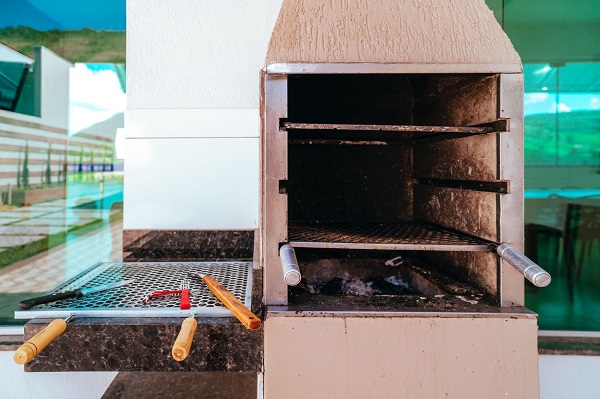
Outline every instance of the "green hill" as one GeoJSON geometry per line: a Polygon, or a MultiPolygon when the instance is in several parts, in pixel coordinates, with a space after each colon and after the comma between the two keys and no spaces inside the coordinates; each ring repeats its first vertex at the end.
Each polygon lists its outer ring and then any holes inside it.
{"type": "MultiPolygon", "coordinates": [[[[560,113],[558,120],[558,138],[559,142],[558,153],[560,165],[600,165],[600,110],[598,111],[583,111],[560,113]]],[[[526,164],[533,165],[552,165],[556,164],[557,119],[555,114],[528,115],[525,119],[525,150],[526,164]]]]}
{"type": "Polygon", "coordinates": [[[126,31],[97,31],[89,29],[62,31],[58,30],[40,31],[28,27],[20,26],[16,28],[10,27],[0,29],[0,42],[28,56],[33,58],[34,46],[41,45],[48,48],[57,54],[71,62],[96,63],[125,63],[126,31]]]}

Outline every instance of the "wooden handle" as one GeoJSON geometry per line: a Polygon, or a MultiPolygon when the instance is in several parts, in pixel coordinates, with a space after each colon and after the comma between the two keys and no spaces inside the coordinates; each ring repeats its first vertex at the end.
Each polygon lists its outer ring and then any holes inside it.
{"type": "Polygon", "coordinates": [[[238,319],[247,329],[252,329],[252,330],[260,328],[261,322],[259,318],[255,315],[242,303],[221,284],[213,277],[207,274],[203,279],[207,285],[215,295],[238,319]]]}
{"type": "Polygon", "coordinates": [[[25,364],[31,360],[66,329],[66,322],[60,318],[53,321],[46,327],[16,350],[13,357],[15,362],[18,364],[25,364]]]}
{"type": "Polygon", "coordinates": [[[197,326],[197,322],[194,317],[190,317],[185,319],[182,325],[180,332],[177,337],[172,349],[172,355],[174,359],[178,361],[182,361],[188,357],[192,343],[193,339],[197,326]]]}

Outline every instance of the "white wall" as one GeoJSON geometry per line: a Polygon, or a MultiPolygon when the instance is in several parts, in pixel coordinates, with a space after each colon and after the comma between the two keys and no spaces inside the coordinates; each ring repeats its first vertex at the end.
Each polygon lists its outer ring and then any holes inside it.
{"type": "Polygon", "coordinates": [[[215,2],[208,0],[128,0],[127,5],[127,82],[128,104],[125,116],[125,168],[124,229],[252,229],[258,227],[259,154],[259,78],[271,32],[279,11],[281,0],[215,2]]]}
{"type": "Polygon", "coordinates": [[[42,70],[41,83],[41,123],[54,127],[64,129],[68,129],[69,121],[69,75],[72,64],[45,47],[41,47],[40,51],[41,57],[39,60],[42,70]]]}
{"type": "Polygon", "coordinates": [[[541,355],[539,359],[541,399],[595,399],[600,398],[600,357],[594,356],[567,356],[541,355]]]}

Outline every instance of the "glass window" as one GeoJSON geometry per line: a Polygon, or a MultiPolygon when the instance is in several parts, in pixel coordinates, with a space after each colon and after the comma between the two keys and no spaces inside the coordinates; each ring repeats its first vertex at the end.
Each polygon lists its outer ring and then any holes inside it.
{"type": "Polygon", "coordinates": [[[549,287],[538,289],[528,284],[526,288],[526,305],[538,313],[540,329],[600,331],[600,314],[596,311],[600,305],[600,245],[600,64],[597,59],[600,52],[600,3],[580,0],[547,2],[540,0],[520,1],[486,0],[522,58],[525,84],[525,234],[526,254],[551,273],[553,280],[549,287]]]}
{"type": "Polygon", "coordinates": [[[527,165],[600,165],[600,63],[577,63],[561,65],[537,64],[525,64],[523,68],[525,77],[525,148],[527,165]]]}
{"type": "Polygon", "coordinates": [[[10,2],[10,12],[0,14],[0,325],[24,324],[26,320],[14,320],[13,313],[19,301],[48,291],[97,262],[121,259],[122,249],[123,160],[119,158],[120,148],[115,144],[116,130],[123,126],[123,113],[126,106],[125,79],[125,0],[113,1],[77,2],[69,0],[51,2],[31,0],[27,2],[10,2]]]}
{"type": "Polygon", "coordinates": [[[35,106],[35,99],[39,92],[35,89],[40,87],[35,81],[35,72],[36,64],[34,60],[0,43],[0,110],[4,110],[26,114],[39,116],[39,111],[35,106]]]}

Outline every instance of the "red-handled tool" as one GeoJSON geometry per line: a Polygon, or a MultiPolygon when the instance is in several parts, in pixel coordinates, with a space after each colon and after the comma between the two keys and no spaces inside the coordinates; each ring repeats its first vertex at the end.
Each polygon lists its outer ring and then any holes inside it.
{"type": "Polygon", "coordinates": [[[190,283],[188,279],[183,279],[180,286],[181,291],[180,308],[181,309],[190,309],[190,283]]]}
{"type": "Polygon", "coordinates": [[[150,300],[166,296],[176,295],[180,295],[180,309],[185,310],[191,308],[190,299],[190,289],[189,280],[184,279],[181,284],[180,289],[174,290],[154,291],[148,296],[147,300],[150,300]]]}

